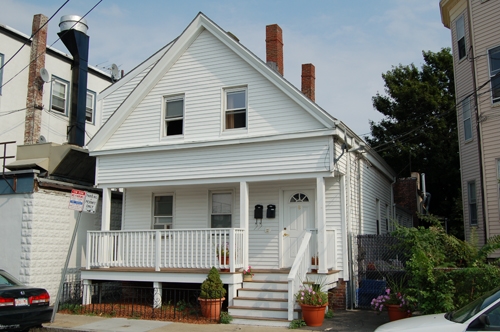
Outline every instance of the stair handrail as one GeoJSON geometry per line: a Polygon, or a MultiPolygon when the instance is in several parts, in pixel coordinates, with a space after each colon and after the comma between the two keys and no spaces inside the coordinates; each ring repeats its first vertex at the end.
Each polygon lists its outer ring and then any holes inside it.
{"type": "Polygon", "coordinates": [[[294,312],[295,304],[295,300],[294,296],[298,291],[303,282],[304,281],[309,268],[309,245],[311,237],[312,236],[311,231],[306,231],[290,271],[287,278],[288,282],[288,320],[292,322],[294,312]]]}

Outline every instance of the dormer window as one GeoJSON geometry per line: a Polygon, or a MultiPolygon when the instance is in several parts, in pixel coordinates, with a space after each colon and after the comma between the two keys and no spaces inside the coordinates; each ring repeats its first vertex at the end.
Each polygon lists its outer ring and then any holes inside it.
{"type": "Polygon", "coordinates": [[[230,129],[245,128],[247,127],[247,92],[246,88],[237,88],[233,89],[229,89],[225,90],[225,108],[224,113],[225,129],[228,130],[230,129]]]}
{"type": "Polygon", "coordinates": [[[168,136],[183,135],[183,128],[184,106],[184,96],[176,96],[172,97],[166,97],[165,100],[164,132],[164,136],[168,136]]]}

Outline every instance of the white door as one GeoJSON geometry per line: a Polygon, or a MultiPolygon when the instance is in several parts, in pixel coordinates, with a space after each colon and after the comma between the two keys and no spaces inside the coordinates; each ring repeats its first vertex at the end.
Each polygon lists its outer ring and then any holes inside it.
{"type": "Polygon", "coordinates": [[[315,208],[315,202],[312,190],[305,190],[301,191],[284,191],[284,211],[282,235],[283,237],[283,267],[291,267],[297,254],[300,245],[306,229],[314,228],[315,208]]]}

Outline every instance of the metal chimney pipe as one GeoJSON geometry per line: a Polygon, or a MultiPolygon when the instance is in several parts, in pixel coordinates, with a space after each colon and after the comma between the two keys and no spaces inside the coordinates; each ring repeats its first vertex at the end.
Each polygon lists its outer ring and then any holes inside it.
{"type": "Polygon", "coordinates": [[[82,147],[85,143],[86,100],[87,94],[88,55],[89,53],[89,36],[86,34],[88,29],[87,21],[85,19],[75,15],[66,15],[61,17],[59,26],[61,30],[58,35],[65,45],[73,57],[71,91],[71,104],[69,117],[68,136],[68,143],[82,147]]]}

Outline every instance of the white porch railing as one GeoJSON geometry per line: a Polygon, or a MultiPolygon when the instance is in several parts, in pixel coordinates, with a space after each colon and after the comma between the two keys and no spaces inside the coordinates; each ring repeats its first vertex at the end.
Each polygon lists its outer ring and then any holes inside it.
{"type": "Polygon", "coordinates": [[[294,295],[299,291],[300,287],[305,280],[306,275],[310,266],[310,250],[309,246],[310,240],[312,235],[310,231],[306,231],[303,239],[296,256],[288,276],[288,320],[292,322],[294,312],[295,304],[295,300],[294,295]]]}
{"type": "Polygon", "coordinates": [[[238,268],[243,267],[245,231],[237,228],[223,229],[184,229],[162,230],[126,231],[88,231],[87,236],[87,269],[94,267],[133,267],[154,268],[158,271],[162,268],[211,268],[212,266],[229,269],[233,272],[238,268]],[[219,257],[220,249],[227,247],[229,253],[219,257]]]}

